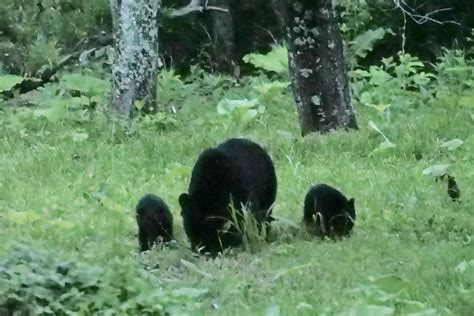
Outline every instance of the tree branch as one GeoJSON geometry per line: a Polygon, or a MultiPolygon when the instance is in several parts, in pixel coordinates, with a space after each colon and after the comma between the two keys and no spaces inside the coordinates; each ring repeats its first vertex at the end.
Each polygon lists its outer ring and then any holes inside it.
{"type": "Polygon", "coordinates": [[[423,24],[427,22],[433,22],[441,25],[448,24],[453,24],[460,25],[460,23],[451,20],[445,21],[440,21],[431,17],[436,14],[442,12],[451,10],[454,8],[444,8],[432,11],[424,15],[419,14],[412,8],[403,0],[393,0],[394,5],[401,10],[403,14],[409,16],[415,23],[419,25],[423,24]]]}
{"type": "Polygon", "coordinates": [[[205,0],[204,4],[203,5],[203,0],[191,0],[189,4],[184,7],[177,9],[169,9],[167,13],[164,13],[170,17],[178,17],[183,16],[196,11],[202,12],[206,10],[211,10],[224,12],[228,12],[228,9],[214,6],[209,6],[208,4],[208,0],[205,0]]]}

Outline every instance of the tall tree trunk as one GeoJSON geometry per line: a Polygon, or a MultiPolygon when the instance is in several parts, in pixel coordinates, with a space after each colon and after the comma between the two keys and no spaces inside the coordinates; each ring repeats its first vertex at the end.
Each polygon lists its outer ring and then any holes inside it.
{"type": "Polygon", "coordinates": [[[158,69],[158,16],[161,0],[110,0],[110,4],[114,23],[115,54],[112,72],[112,92],[111,109],[120,115],[128,118],[132,113],[136,101],[143,101],[146,110],[153,110],[156,98],[156,81],[158,69]]]}
{"type": "Polygon", "coordinates": [[[209,0],[208,5],[226,9],[228,9],[228,12],[213,10],[209,11],[211,16],[214,47],[214,52],[217,70],[220,71],[233,73],[236,62],[235,64],[235,50],[234,27],[234,23],[230,5],[231,0],[209,0]]]}
{"type": "Polygon", "coordinates": [[[279,7],[284,20],[286,37],[289,45],[288,51],[290,75],[294,95],[297,107],[302,136],[317,131],[326,132],[332,129],[342,128],[357,128],[355,117],[350,101],[347,73],[345,67],[342,42],[331,0],[281,0],[279,7]]]}

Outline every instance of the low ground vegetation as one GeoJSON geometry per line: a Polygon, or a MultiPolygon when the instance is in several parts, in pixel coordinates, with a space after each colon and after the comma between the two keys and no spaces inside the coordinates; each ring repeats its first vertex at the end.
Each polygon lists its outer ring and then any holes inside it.
{"type": "Polygon", "coordinates": [[[283,77],[249,77],[238,80],[223,76],[212,76],[195,69],[189,78],[183,79],[164,71],[159,85],[160,111],[153,115],[139,115],[130,123],[109,119],[105,113],[108,77],[84,71],[62,76],[61,80],[27,96],[22,104],[2,104],[0,112],[0,313],[6,310],[30,310],[37,314],[111,314],[268,315],[469,315],[474,309],[473,201],[474,159],[474,66],[460,52],[448,51],[433,69],[408,55],[366,69],[353,71],[351,86],[360,129],[355,132],[340,131],[300,138],[292,96],[283,77]],[[270,243],[254,238],[243,248],[226,251],[223,256],[210,260],[194,256],[190,250],[182,226],[178,196],[187,189],[192,168],[200,151],[235,136],[247,137],[264,146],[274,161],[279,183],[270,243]],[[301,224],[304,196],[311,185],[320,182],[329,183],[356,200],[357,218],[351,238],[337,242],[316,238],[305,233],[301,224]],[[176,243],[170,247],[140,254],[134,207],[144,193],[156,193],[164,199],[173,213],[176,243]],[[434,181],[441,172],[454,176],[461,192],[460,201],[455,203],[447,196],[447,181],[434,181]]]}

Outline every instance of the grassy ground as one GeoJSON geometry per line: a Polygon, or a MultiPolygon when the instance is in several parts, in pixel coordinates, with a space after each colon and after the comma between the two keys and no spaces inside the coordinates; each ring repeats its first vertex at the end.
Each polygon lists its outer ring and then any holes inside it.
{"type": "MultiPolygon", "coordinates": [[[[389,121],[370,109],[357,108],[360,130],[300,138],[291,94],[270,102],[264,115],[244,130],[235,128],[216,113],[214,100],[186,108],[179,112],[176,125],[160,130],[152,123],[140,123],[138,132],[127,135],[119,125],[98,119],[84,123],[50,123],[41,119],[18,123],[10,111],[3,112],[0,143],[0,247],[3,257],[12,256],[12,245],[17,241],[50,254],[58,260],[70,260],[101,268],[106,281],[96,296],[113,302],[111,297],[120,297],[112,308],[119,314],[134,304],[138,310],[145,304],[151,310],[179,308],[193,315],[403,315],[418,311],[422,315],[472,315],[474,308],[474,261],[473,164],[474,127],[471,110],[441,103],[395,113],[389,121]],[[190,172],[200,151],[232,136],[248,137],[265,146],[274,160],[278,178],[277,204],[274,213],[280,220],[274,224],[274,242],[255,244],[250,251],[234,250],[215,260],[196,258],[183,246],[139,255],[133,207],[142,195],[149,192],[161,195],[170,206],[174,215],[176,236],[180,244],[188,244],[181,225],[178,195],[187,189],[190,172]],[[306,235],[299,230],[304,196],[311,183],[328,182],[356,200],[357,219],[353,236],[341,242],[322,241],[306,235]],[[462,193],[462,203],[451,202],[446,195],[446,183],[435,182],[433,177],[421,174],[429,165],[451,163],[449,173],[455,176],[462,193]],[[372,119],[396,147],[373,152],[384,139],[367,125],[372,119]],[[463,139],[465,143],[454,151],[439,151],[439,144],[455,138],[463,139]]],[[[83,300],[99,303],[86,295],[83,300]]]]}

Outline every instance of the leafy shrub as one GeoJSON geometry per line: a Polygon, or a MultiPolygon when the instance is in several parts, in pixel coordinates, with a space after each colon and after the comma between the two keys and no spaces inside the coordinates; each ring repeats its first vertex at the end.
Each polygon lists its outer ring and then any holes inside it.
{"type": "Polygon", "coordinates": [[[101,268],[60,260],[54,255],[32,249],[26,246],[21,245],[10,249],[9,255],[2,259],[0,263],[0,312],[3,308],[8,314],[18,311],[22,311],[34,314],[63,314],[67,311],[78,311],[89,308],[83,302],[91,299],[103,285],[101,280],[103,272],[101,268]]]}
{"type": "Polygon", "coordinates": [[[273,72],[277,74],[284,75],[288,74],[288,53],[286,47],[282,46],[274,46],[271,51],[266,54],[262,54],[252,53],[244,56],[243,61],[251,64],[257,68],[262,69],[268,72],[273,72]]]}
{"type": "Polygon", "coordinates": [[[460,94],[468,89],[474,89],[474,61],[466,58],[464,52],[460,50],[452,50],[444,49],[444,54],[439,59],[438,63],[434,65],[434,69],[436,72],[436,96],[441,97],[453,94],[460,94]]]}
{"type": "Polygon", "coordinates": [[[0,4],[0,29],[5,32],[0,32],[0,42],[12,43],[21,52],[20,56],[11,54],[0,56],[0,68],[5,65],[8,70],[14,70],[19,73],[35,73],[41,66],[53,63],[57,60],[60,53],[71,51],[79,41],[99,32],[99,30],[109,30],[111,26],[110,11],[107,0],[89,1],[86,6],[82,0],[64,0],[60,1],[46,0],[41,1],[19,0],[3,0],[0,4]],[[9,69],[11,63],[15,64],[17,69],[9,69]]]}
{"type": "Polygon", "coordinates": [[[177,75],[173,69],[167,70],[162,68],[157,80],[157,100],[158,106],[162,111],[163,109],[176,111],[178,108],[185,107],[189,104],[197,103],[195,97],[193,97],[196,88],[196,84],[184,82],[179,75],[177,75]]]}
{"type": "Polygon", "coordinates": [[[424,64],[417,58],[408,54],[400,54],[398,62],[395,62],[393,58],[383,58],[381,66],[370,66],[368,70],[356,69],[351,73],[353,82],[351,86],[353,97],[357,104],[373,107],[382,112],[390,108],[399,109],[411,109],[429,102],[433,96],[433,92],[429,87],[435,76],[424,71],[424,64]]]}
{"type": "MultiPolygon", "coordinates": [[[[114,267],[114,275],[107,275],[101,267],[84,263],[62,260],[56,253],[33,249],[25,245],[17,245],[9,249],[8,255],[0,260],[0,314],[14,314],[20,312],[25,314],[44,315],[70,315],[97,314],[160,315],[167,315],[171,312],[183,314],[184,311],[196,308],[200,304],[195,302],[196,298],[206,293],[207,289],[181,288],[168,291],[160,287],[159,282],[149,273],[143,270],[134,271],[134,267],[121,262],[117,263],[111,262],[114,267]]],[[[120,261],[127,261],[122,258],[120,261]]]]}
{"type": "Polygon", "coordinates": [[[0,75],[0,92],[7,91],[14,87],[16,84],[20,83],[23,79],[24,78],[20,76],[10,75],[0,75]]]}

